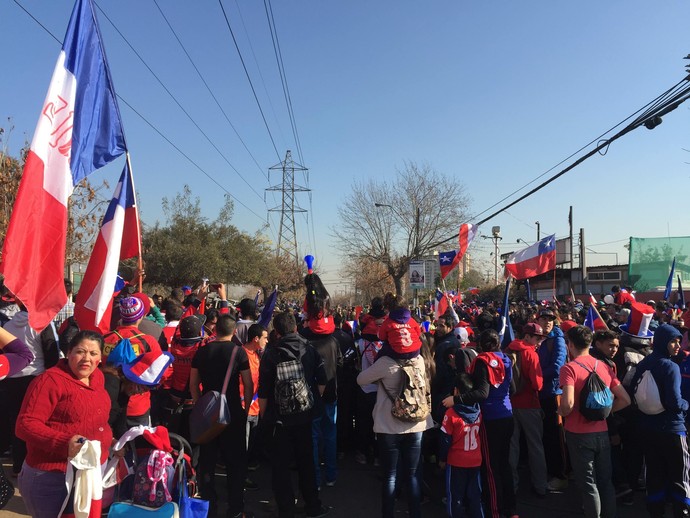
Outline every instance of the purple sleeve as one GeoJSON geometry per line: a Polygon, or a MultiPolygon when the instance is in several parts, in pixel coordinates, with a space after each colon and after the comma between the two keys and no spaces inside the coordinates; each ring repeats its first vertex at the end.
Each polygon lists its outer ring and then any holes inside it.
{"type": "Polygon", "coordinates": [[[34,360],[34,356],[33,354],[22,340],[16,338],[6,345],[2,350],[2,352],[9,364],[9,371],[8,376],[15,374],[22,370],[34,360]]]}

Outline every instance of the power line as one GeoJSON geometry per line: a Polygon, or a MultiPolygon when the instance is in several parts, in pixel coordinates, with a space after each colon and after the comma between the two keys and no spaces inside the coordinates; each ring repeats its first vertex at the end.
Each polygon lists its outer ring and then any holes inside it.
{"type": "MultiPolygon", "coordinates": [[[[152,123],[147,119],[128,102],[122,97],[116,93],[117,98],[121,101],[128,107],[177,151],[201,172],[220,188],[229,196],[255,216],[261,220],[264,219],[226,189],[213,177],[209,174],[200,166],[177,146],[152,123]]],[[[59,44],[62,45],[60,39],[56,36],[17,0],[12,0],[33,20],[49,35],[59,44]]]]}
{"type": "MultiPolygon", "coordinates": [[[[273,12],[271,0],[264,0],[264,5],[268,24],[280,77],[284,96],[294,138],[301,164],[305,163],[298,131],[286,72],[273,12]]],[[[317,254],[313,212],[312,193],[313,192],[309,191],[309,212],[312,216],[310,219],[307,213],[307,233],[312,244],[313,254],[317,254]]],[[[305,166],[303,173],[307,188],[309,188],[309,179],[307,170],[305,166]]]]}
{"type": "Polygon", "coordinates": [[[272,41],[274,52],[279,73],[284,96],[291,125],[293,136],[300,161],[304,165],[304,160],[297,128],[286,74],[276,27],[272,7],[270,0],[264,0],[264,5],[267,19],[272,41]]]}
{"type": "Polygon", "coordinates": [[[162,138],[177,151],[203,174],[208,178],[241,206],[261,220],[263,220],[262,216],[261,216],[255,212],[229,191],[212,176],[204,170],[201,166],[185,153],[166,136],[152,123],[147,119],[128,102],[118,94],[116,94],[119,100],[123,102],[128,107],[137,115],[162,138]]]}
{"type": "MultiPolygon", "coordinates": [[[[661,123],[661,117],[674,110],[690,97],[690,84],[686,84],[683,88],[678,88],[682,84],[690,80],[689,75],[665,92],[602,135],[599,139],[626,121],[642,112],[636,119],[610,138],[605,140],[600,140],[596,147],[556,174],[552,176],[523,195],[476,223],[476,225],[481,225],[542,189],[574,168],[595,154],[603,151],[605,153],[610,144],[633,130],[643,125],[649,129],[652,129],[661,123]]],[[[457,239],[457,234],[432,245],[435,246],[457,239]]],[[[476,217],[486,212],[491,208],[497,205],[500,201],[475,216],[476,217]]],[[[545,173],[536,178],[542,177],[545,173]]],[[[533,183],[536,179],[527,184],[533,183]]],[[[517,192],[525,187],[521,187],[517,192]]],[[[507,197],[500,200],[504,201],[507,197]]],[[[562,164],[565,160],[558,164],[562,164]]]]}
{"type": "Polygon", "coordinates": [[[199,131],[224,160],[236,173],[243,182],[261,199],[263,198],[235,167],[204,131],[168,88],[133,46],[119,29],[95,0],[94,1],[95,5],[118,34],[122,38],[132,51],[158,82],[160,85],[199,131]]]}
{"type": "MultiPolygon", "coordinates": [[[[550,168],[520,187],[496,202],[479,213],[474,215],[473,219],[480,216],[516,194],[546,175],[596,142],[598,142],[606,135],[639,113],[643,111],[646,107],[654,104],[656,100],[655,100],[640,109],[601,134],[550,168]]],[[[664,97],[678,87],[684,81],[681,81],[662,94],[657,99],[664,97]]]]}
{"type": "Polygon", "coordinates": [[[245,63],[234,33],[231,26],[226,12],[221,0],[217,0],[221,9],[229,31],[241,62],[243,68],[251,89],[258,108],[274,149],[279,160],[281,159],[280,155],[269,127],[265,116],[252,81],[245,63]]]}
{"type": "Polygon", "coordinates": [[[266,178],[268,181],[268,175],[260,165],[257,160],[248,147],[231,121],[228,115],[220,103],[202,74],[192,58],[176,32],[160,7],[157,0],[154,0],[154,3],[158,9],[163,19],[169,28],[196,72],[223,115],[242,144],[245,149],[251,157],[257,167],[266,178]]]}
{"type": "Polygon", "coordinates": [[[274,122],[278,128],[279,135],[283,142],[287,142],[284,135],[276,113],[275,108],[272,102],[258,60],[243,16],[239,1],[235,0],[235,3],[240,20],[242,24],[252,57],[262,84],[265,95],[272,113],[274,122]]]}

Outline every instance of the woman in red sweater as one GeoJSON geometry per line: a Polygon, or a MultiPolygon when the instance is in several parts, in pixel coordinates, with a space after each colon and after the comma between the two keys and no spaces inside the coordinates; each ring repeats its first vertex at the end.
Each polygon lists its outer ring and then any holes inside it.
{"type": "Polygon", "coordinates": [[[100,334],[90,331],[80,331],[68,345],[67,357],[32,381],[24,398],[16,426],[16,435],[26,442],[27,455],[18,480],[20,490],[28,511],[35,518],[53,518],[57,516],[66,497],[65,475],[68,458],[74,457],[80,450],[84,440],[99,440],[101,445],[101,463],[107,460],[112,440],[112,434],[108,421],[111,401],[104,387],[104,377],[99,368],[104,340],[100,334]]]}

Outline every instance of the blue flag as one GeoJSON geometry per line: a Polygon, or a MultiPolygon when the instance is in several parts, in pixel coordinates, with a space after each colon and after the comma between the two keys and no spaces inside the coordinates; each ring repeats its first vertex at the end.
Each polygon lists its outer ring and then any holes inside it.
{"type": "Polygon", "coordinates": [[[259,318],[257,322],[265,328],[267,329],[271,321],[276,304],[277,299],[278,287],[276,286],[273,291],[266,300],[264,307],[259,318]]]}
{"type": "Polygon", "coordinates": [[[675,269],[676,258],[674,257],[669,275],[664,293],[664,301],[668,301],[672,291],[672,287],[675,269]]]}
{"type": "Polygon", "coordinates": [[[681,277],[679,274],[677,277],[678,284],[677,297],[676,306],[680,309],[685,310],[686,308],[684,293],[681,281],[681,277]]]}
{"type": "Polygon", "coordinates": [[[588,328],[594,332],[596,329],[595,322],[600,319],[599,315],[594,309],[594,308],[591,304],[584,322],[584,326],[588,328]]]}
{"type": "Polygon", "coordinates": [[[514,334],[511,322],[509,316],[509,295],[511,282],[511,278],[509,277],[506,283],[505,293],[501,313],[501,326],[499,332],[499,336],[501,344],[501,348],[503,349],[509,345],[514,339],[514,334]]]}

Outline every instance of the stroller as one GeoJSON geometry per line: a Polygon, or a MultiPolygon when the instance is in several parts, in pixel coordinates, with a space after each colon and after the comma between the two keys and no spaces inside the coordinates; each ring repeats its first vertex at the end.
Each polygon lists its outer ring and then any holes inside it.
{"type": "Polygon", "coordinates": [[[104,509],[106,502],[111,505],[107,517],[136,517],[141,516],[161,518],[206,518],[208,511],[208,502],[194,498],[197,492],[197,482],[194,468],[195,462],[193,451],[187,440],[177,434],[169,433],[164,426],[152,427],[136,426],[125,433],[115,446],[116,450],[127,448],[125,456],[114,461],[104,477],[106,487],[115,482],[109,492],[104,493],[104,509]]]}

